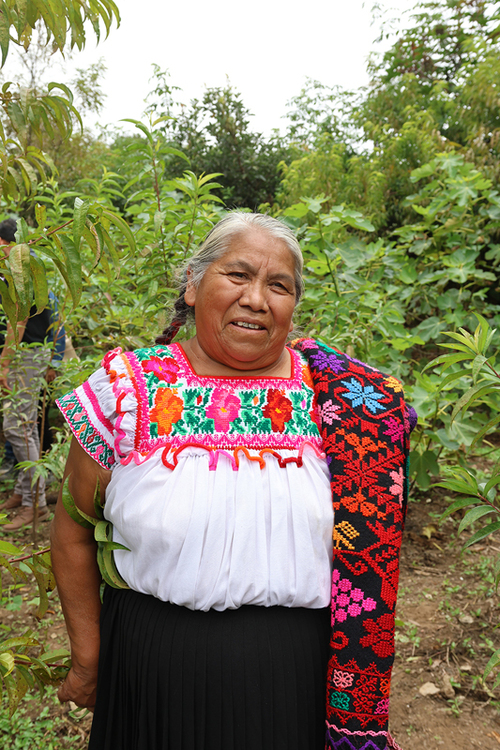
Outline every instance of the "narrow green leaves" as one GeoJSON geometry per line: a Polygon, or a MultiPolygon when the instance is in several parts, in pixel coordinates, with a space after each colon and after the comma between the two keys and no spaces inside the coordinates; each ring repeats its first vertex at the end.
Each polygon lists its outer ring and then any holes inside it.
{"type": "Polygon", "coordinates": [[[84,3],[80,0],[49,0],[18,0],[14,3],[3,0],[0,4],[0,47],[2,54],[2,67],[8,54],[10,40],[29,49],[32,32],[38,22],[45,27],[48,38],[61,53],[69,42],[71,48],[76,46],[80,51],[86,44],[85,23],[89,21],[98,42],[100,40],[102,23],[107,37],[114,19],[119,26],[120,20],[119,10],[113,0],[88,0],[84,3]]]}

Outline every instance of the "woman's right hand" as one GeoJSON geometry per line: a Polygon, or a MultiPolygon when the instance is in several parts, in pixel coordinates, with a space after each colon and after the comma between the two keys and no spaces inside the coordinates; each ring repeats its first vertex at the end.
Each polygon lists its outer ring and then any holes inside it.
{"type": "Polygon", "coordinates": [[[71,668],[65,680],[58,690],[58,698],[61,703],[71,701],[80,707],[86,708],[93,712],[96,698],[97,674],[97,669],[91,670],[71,667],[71,668]]]}

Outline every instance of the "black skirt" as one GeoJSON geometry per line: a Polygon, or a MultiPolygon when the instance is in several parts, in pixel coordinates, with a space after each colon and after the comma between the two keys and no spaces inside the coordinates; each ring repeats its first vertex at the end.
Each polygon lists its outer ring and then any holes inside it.
{"type": "Polygon", "coordinates": [[[330,609],[244,606],[236,610],[216,611],[192,611],[133,591],[108,588],[105,592],[101,621],[101,647],[96,708],[88,750],[323,750],[325,741],[325,688],[330,628],[330,609]]]}

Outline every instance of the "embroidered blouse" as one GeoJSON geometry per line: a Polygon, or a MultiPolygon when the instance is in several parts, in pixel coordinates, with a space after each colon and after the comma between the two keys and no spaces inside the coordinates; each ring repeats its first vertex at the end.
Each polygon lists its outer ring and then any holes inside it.
{"type": "Polygon", "coordinates": [[[124,352],[117,348],[105,356],[101,368],[80,387],[60,399],[57,403],[79,443],[100,465],[113,471],[106,495],[105,515],[114,525],[113,539],[130,550],[115,550],[115,561],[119,572],[132,589],[193,609],[226,609],[248,604],[311,607],[325,607],[330,603],[333,513],[329,475],[317,422],[314,391],[304,354],[290,350],[292,373],[290,378],[229,378],[197,376],[179,344],[124,352]]]}

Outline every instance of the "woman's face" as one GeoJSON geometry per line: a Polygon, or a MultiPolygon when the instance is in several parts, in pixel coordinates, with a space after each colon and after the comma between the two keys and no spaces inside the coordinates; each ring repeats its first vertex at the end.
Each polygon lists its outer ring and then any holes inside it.
{"type": "Polygon", "coordinates": [[[260,230],[251,230],[234,237],[226,254],[210,265],[198,287],[188,282],[185,298],[187,305],[195,305],[196,337],[205,354],[213,360],[230,368],[244,370],[260,369],[273,366],[283,357],[286,339],[293,326],[292,319],[295,303],[294,261],[291,253],[283,241],[275,239],[260,230]]]}

